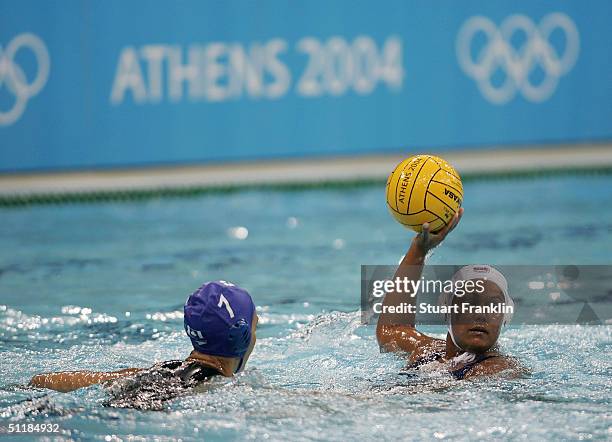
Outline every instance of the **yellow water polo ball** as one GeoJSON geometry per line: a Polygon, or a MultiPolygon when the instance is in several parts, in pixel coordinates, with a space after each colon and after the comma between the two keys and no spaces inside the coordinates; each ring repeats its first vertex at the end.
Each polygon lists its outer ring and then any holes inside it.
{"type": "Polygon", "coordinates": [[[430,226],[430,231],[435,232],[440,230],[449,223],[462,204],[463,198],[463,187],[459,174],[448,162],[439,157],[431,155],[417,155],[406,159],[397,165],[388,178],[386,188],[386,199],[388,208],[395,219],[403,225],[417,232],[421,232],[423,223],[427,222],[430,226]]]}

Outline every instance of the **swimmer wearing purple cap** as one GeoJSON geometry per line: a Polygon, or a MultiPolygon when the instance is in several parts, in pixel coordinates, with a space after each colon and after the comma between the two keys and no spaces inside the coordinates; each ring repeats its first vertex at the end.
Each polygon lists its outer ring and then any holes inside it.
{"type": "MultiPolygon", "coordinates": [[[[73,371],[39,374],[32,378],[29,385],[66,392],[95,384],[106,383],[111,386],[116,382],[110,382],[130,377],[142,380],[151,379],[159,380],[170,379],[166,384],[182,388],[193,386],[214,376],[232,377],[236,373],[244,369],[256,342],[256,329],[258,318],[253,300],[247,291],[227,281],[212,281],[205,284],[189,296],[184,306],[184,328],[193,346],[193,350],[185,360],[169,361],[159,363],[148,369],[129,368],[113,372],[73,371]]],[[[163,397],[156,393],[157,389],[147,388],[140,392],[137,398],[127,398],[125,393],[109,405],[114,406],[132,406],[136,408],[155,409],[164,400],[179,394],[167,395],[163,397]]],[[[127,390],[134,392],[132,386],[127,390]]]]}
{"type": "MultiPolygon", "coordinates": [[[[419,369],[426,364],[428,369],[445,369],[456,379],[463,379],[483,375],[490,375],[503,372],[513,375],[518,374],[522,370],[517,361],[498,352],[496,344],[502,328],[511,318],[511,313],[482,314],[482,309],[474,309],[467,313],[461,312],[457,307],[461,301],[477,305],[495,305],[512,306],[508,311],[513,311],[513,302],[509,295],[507,281],[499,271],[489,265],[471,265],[461,268],[453,277],[453,281],[479,281],[483,288],[478,294],[475,290],[460,295],[449,292],[441,302],[448,310],[446,317],[448,329],[446,340],[436,339],[415,330],[415,314],[396,313],[392,307],[401,305],[406,299],[405,294],[392,292],[385,296],[382,313],[379,318],[376,333],[378,342],[382,351],[406,352],[410,354],[407,369],[419,369]]],[[[415,281],[420,280],[427,253],[442,242],[445,238],[458,224],[463,214],[462,207],[444,228],[436,234],[430,233],[428,223],[423,224],[422,232],[414,238],[408,251],[399,266],[394,277],[415,281]]],[[[412,297],[414,303],[417,297],[412,297]]],[[[410,370],[402,373],[409,374],[410,370]]]]}

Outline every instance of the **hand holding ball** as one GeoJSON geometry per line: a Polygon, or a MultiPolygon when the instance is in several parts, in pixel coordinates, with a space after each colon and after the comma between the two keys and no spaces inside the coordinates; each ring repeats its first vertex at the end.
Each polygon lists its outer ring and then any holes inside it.
{"type": "Polygon", "coordinates": [[[441,158],[431,155],[416,155],[401,162],[388,177],[386,189],[386,195],[387,205],[394,218],[403,225],[417,232],[421,232],[423,223],[429,223],[431,232],[437,232],[449,223],[462,204],[463,198],[463,187],[459,175],[451,165],[441,158]]]}

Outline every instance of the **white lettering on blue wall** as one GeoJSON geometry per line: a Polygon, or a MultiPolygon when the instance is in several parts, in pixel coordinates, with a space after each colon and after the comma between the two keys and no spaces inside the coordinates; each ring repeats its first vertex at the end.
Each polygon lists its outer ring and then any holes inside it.
{"type": "Polygon", "coordinates": [[[351,41],[339,36],[334,36],[325,40],[309,37],[302,38],[294,45],[294,51],[304,62],[299,72],[293,72],[287,62],[291,46],[283,39],[277,38],[264,42],[254,42],[246,45],[237,43],[215,42],[187,45],[150,44],[140,47],[126,46],[120,51],[110,95],[110,102],[116,106],[129,101],[138,104],[151,104],[165,102],[177,103],[186,100],[197,102],[221,102],[246,98],[254,100],[272,100],[284,98],[294,88],[297,95],[306,98],[313,98],[327,95],[337,97],[352,91],[361,95],[371,94],[379,84],[385,84],[390,91],[402,89],[404,74],[401,38],[394,36],[387,38],[380,47],[370,36],[359,36],[351,41]]]}

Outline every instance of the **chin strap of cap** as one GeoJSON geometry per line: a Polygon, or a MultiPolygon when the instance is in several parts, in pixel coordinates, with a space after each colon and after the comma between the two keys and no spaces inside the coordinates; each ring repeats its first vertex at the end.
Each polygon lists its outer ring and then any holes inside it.
{"type": "Polygon", "coordinates": [[[244,359],[244,357],[241,357],[238,365],[234,373],[235,374],[241,371],[243,365],[244,359]]]}
{"type": "Polygon", "coordinates": [[[447,315],[448,329],[449,334],[453,343],[456,347],[461,349],[464,350],[457,342],[454,336],[453,330],[451,322],[451,315],[447,315]]]}

